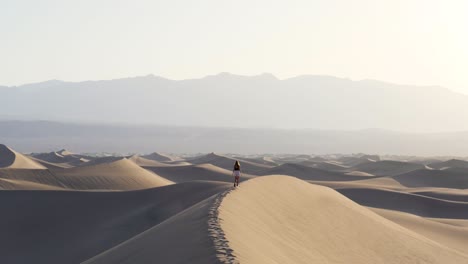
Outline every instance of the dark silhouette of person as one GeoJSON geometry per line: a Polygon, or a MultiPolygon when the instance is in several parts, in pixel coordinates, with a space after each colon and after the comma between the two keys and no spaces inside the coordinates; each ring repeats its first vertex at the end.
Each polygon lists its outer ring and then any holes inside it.
{"type": "Polygon", "coordinates": [[[234,165],[233,171],[232,175],[234,176],[234,187],[238,186],[239,185],[239,181],[241,174],[241,169],[240,162],[238,161],[236,161],[234,165]]]}

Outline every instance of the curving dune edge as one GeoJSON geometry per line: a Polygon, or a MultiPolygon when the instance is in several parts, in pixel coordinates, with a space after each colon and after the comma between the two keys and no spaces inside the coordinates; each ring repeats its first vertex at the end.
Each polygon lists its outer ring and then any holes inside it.
{"type": "Polygon", "coordinates": [[[442,245],[398,225],[357,204],[333,190],[326,187],[310,184],[296,178],[285,176],[266,176],[247,181],[226,196],[219,207],[220,226],[236,261],[242,263],[393,263],[468,263],[468,257],[460,252],[442,245]]]}

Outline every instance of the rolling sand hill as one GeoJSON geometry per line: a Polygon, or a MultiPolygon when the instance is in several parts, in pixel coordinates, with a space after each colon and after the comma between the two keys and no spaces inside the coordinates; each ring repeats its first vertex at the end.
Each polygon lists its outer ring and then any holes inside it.
{"type": "Polygon", "coordinates": [[[138,165],[144,167],[144,166],[151,167],[161,167],[170,166],[166,164],[155,160],[149,159],[137,155],[133,155],[129,157],[128,158],[128,159],[134,162],[138,165]]]}
{"type": "Polygon", "coordinates": [[[47,169],[38,170],[36,169],[0,169],[0,189],[27,189],[31,190],[44,189],[94,190],[131,190],[153,188],[171,184],[174,183],[140,167],[130,160],[123,158],[107,160],[109,162],[101,162],[95,165],[78,167],[51,171],[47,169]]]}
{"type": "MultiPolygon", "coordinates": [[[[211,182],[192,182],[151,189],[126,192],[28,191],[0,192],[0,210],[3,214],[0,218],[0,263],[35,263],[39,264],[64,263],[80,263],[145,231],[168,221],[186,209],[195,206],[200,202],[214,195],[227,189],[230,184],[211,182]]],[[[169,244],[189,240],[194,233],[171,232],[172,238],[166,240],[166,244],[162,246],[148,244],[145,246],[160,254],[148,262],[168,263],[163,260],[161,252],[165,251],[170,252],[175,250],[169,244]]],[[[207,230],[200,229],[200,233],[207,230]]]]}
{"type": "Polygon", "coordinates": [[[45,167],[23,155],[13,150],[2,144],[0,144],[0,168],[7,169],[46,169],[45,167]]]}
{"type": "Polygon", "coordinates": [[[121,158],[116,160],[111,159],[110,162],[100,162],[95,165],[87,166],[77,167],[55,172],[55,173],[63,182],[66,187],[70,189],[81,190],[97,189],[120,190],[132,190],[159,187],[174,183],[149,171],[144,169],[133,162],[125,158],[121,158]]]}
{"type": "Polygon", "coordinates": [[[374,188],[343,188],[341,189],[337,189],[337,191],[356,202],[362,205],[378,208],[401,211],[425,217],[460,219],[468,219],[468,203],[439,199],[431,197],[399,191],[374,188]]]}
{"type": "Polygon", "coordinates": [[[77,166],[87,162],[92,159],[90,157],[86,157],[82,155],[77,155],[69,151],[63,149],[56,152],[45,153],[41,153],[33,154],[32,156],[34,159],[48,168],[67,168],[77,166]]]}
{"type": "Polygon", "coordinates": [[[439,187],[443,188],[464,189],[468,189],[468,175],[465,171],[447,170],[433,170],[423,169],[413,171],[393,177],[393,178],[403,185],[409,187],[439,187]]]}
{"type": "Polygon", "coordinates": [[[152,153],[147,155],[143,155],[142,157],[146,159],[161,162],[170,162],[175,160],[174,158],[168,155],[163,154],[155,152],[152,153]]]}
{"type": "Polygon", "coordinates": [[[357,166],[357,165],[366,163],[380,161],[380,157],[377,155],[362,155],[364,156],[355,157],[357,156],[353,156],[347,157],[349,156],[339,158],[338,161],[344,165],[349,166],[357,166]]]}
{"type": "MultiPolygon", "coordinates": [[[[233,182],[232,170],[231,171],[217,167],[211,164],[202,164],[198,165],[181,166],[163,167],[144,167],[149,170],[150,170],[163,177],[176,183],[198,180],[216,181],[227,182],[233,182]]],[[[249,179],[254,176],[243,174],[240,180],[241,182],[249,179]]]]}
{"type": "MultiPolygon", "coordinates": [[[[232,171],[234,163],[235,163],[236,159],[231,158],[220,155],[213,153],[211,153],[206,155],[186,160],[188,162],[196,165],[203,164],[211,164],[226,170],[232,171]]],[[[271,168],[271,166],[265,165],[242,160],[240,160],[241,166],[242,171],[247,174],[251,174],[255,175],[259,172],[266,169],[271,168]]]]}
{"type": "Polygon", "coordinates": [[[339,181],[362,180],[362,176],[345,175],[344,173],[323,170],[310,167],[299,164],[285,163],[285,164],[269,169],[263,171],[258,174],[261,175],[287,175],[296,177],[303,180],[314,181],[339,181]]]}
{"type": "Polygon", "coordinates": [[[237,157],[235,156],[232,158],[236,159],[251,162],[256,164],[260,164],[270,166],[278,166],[279,164],[268,157],[253,157],[249,158],[243,157],[237,157]]]}
{"type": "Polygon", "coordinates": [[[468,189],[459,190],[440,188],[425,188],[422,190],[418,190],[410,192],[412,193],[439,199],[452,201],[467,202],[468,204],[468,189]]]}
{"type": "Polygon", "coordinates": [[[428,238],[450,247],[455,249],[468,255],[468,238],[468,228],[463,228],[456,226],[442,223],[434,221],[411,214],[396,211],[381,209],[375,209],[374,207],[373,211],[386,218],[408,229],[423,235],[428,238]]]}
{"type": "Polygon", "coordinates": [[[456,159],[452,159],[445,161],[441,162],[437,162],[429,164],[428,165],[430,168],[437,169],[456,168],[468,168],[468,161],[456,159]]]}
{"type": "Polygon", "coordinates": [[[328,161],[318,162],[308,161],[304,161],[299,163],[298,164],[314,168],[330,171],[335,171],[340,172],[345,171],[348,167],[345,166],[336,162],[328,161]]]}
{"type": "Polygon", "coordinates": [[[402,227],[355,203],[329,188],[313,185],[291,177],[277,176],[255,178],[245,183],[224,198],[219,209],[220,224],[232,253],[240,263],[399,263],[468,263],[468,257],[462,253],[402,227]]]}
{"type": "Polygon", "coordinates": [[[392,176],[424,168],[424,165],[406,162],[387,160],[382,161],[371,162],[360,164],[351,168],[351,170],[364,172],[378,176],[392,176]]]}

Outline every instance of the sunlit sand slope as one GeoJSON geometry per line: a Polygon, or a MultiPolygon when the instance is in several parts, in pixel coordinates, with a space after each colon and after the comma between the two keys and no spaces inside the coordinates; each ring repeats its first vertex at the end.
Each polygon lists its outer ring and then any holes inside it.
{"type": "Polygon", "coordinates": [[[409,263],[468,263],[468,257],[456,250],[440,244],[400,226],[351,201],[334,190],[321,186],[313,185],[292,177],[278,176],[269,176],[254,179],[246,182],[226,196],[221,204],[219,211],[220,223],[231,248],[239,263],[409,263]]]}

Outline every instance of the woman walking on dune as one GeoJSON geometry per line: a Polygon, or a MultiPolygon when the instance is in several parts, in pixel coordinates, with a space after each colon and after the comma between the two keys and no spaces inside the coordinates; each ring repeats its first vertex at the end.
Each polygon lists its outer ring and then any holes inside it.
{"type": "Polygon", "coordinates": [[[240,162],[238,161],[236,161],[234,165],[233,173],[232,174],[234,177],[234,187],[238,186],[239,185],[239,181],[241,174],[240,162]]]}

